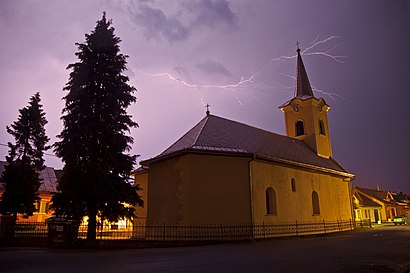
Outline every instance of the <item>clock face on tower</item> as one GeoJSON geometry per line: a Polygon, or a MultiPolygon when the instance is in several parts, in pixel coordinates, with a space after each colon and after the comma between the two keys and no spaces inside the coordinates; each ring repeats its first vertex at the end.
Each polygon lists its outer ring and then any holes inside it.
{"type": "Polygon", "coordinates": [[[322,111],[323,106],[321,105],[323,104],[319,104],[317,107],[318,111],[322,111]]]}
{"type": "Polygon", "coordinates": [[[297,104],[296,103],[293,107],[293,109],[295,112],[299,112],[302,108],[301,105],[297,104]]]}

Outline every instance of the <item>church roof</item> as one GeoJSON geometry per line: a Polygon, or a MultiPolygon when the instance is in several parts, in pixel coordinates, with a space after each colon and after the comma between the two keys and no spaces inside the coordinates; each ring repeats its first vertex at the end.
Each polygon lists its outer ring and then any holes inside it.
{"type": "Polygon", "coordinates": [[[183,136],[158,156],[140,163],[144,164],[177,155],[183,152],[196,152],[219,153],[234,155],[256,156],[264,159],[278,161],[289,164],[296,164],[300,166],[320,169],[326,171],[330,171],[341,172],[345,175],[353,177],[353,175],[347,173],[341,165],[331,158],[324,158],[319,156],[306,144],[303,141],[280,135],[241,123],[209,114],[183,136]]]}
{"type": "MultiPolygon", "coordinates": [[[[57,192],[57,178],[54,169],[50,167],[45,167],[40,173],[40,179],[42,179],[41,184],[39,190],[40,193],[50,193],[57,192]]],[[[2,161],[0,161],[0,177],[4,171],[7,164],[6,162],[2,161]]],[[[0,186],[0,190],[4,189],[1,183],[0,186]]]]}

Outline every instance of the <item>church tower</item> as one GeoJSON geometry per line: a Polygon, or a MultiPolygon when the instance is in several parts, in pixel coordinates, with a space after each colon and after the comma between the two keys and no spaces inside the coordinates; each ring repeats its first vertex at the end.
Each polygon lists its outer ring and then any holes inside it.
{"type": "Polygon", "coordinates": [[[320,156],[327,158],[332,157],[332,153],[329,130],[328,123],[327,112],[330,108],[323,98],[316,98],[313,93],[304,65],[300,53],[299,47],[297,50],[297,61],[296,88],[294,98],[279,107],[285,115],[285,123],[287,136],[297,139],[302,140],[307,144],[320,156]]]}

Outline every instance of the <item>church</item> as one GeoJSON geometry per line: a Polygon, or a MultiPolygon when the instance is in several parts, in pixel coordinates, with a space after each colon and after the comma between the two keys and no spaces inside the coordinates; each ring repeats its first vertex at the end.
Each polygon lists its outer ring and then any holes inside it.
{"type": "Polygon", "coordinates": [[[313,223],[325,221],[348,221],[354,219],[352,214],[351,181],[356,177],[347,171],[333,158],[327,114],[330,108],[323,98],[318,98],[314,95],[298,48],[297,53],[297,71],[296,88],[294,97],[279,107],[284,114],[287,136],[281,135],[211,114],[207,111],[206,116],[167,149],[157,156],[141,162],[142,167],[135,174],[136,182],[144,188],[145,202],[144,216],[146,223],[193,224],[249,224],[253,225],[297,222],[302,223],[313,223]]]}

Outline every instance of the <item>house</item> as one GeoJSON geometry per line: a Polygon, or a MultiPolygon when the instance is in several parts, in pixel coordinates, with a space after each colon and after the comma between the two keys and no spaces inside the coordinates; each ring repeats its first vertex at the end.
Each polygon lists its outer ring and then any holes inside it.
{"type": "MultiPolygon", "coordinates": [[[[354,191],[354,196],[362,196],[370,200],[374,203],[378,204],[378,211],[373,210],[370,208],[364,208],[359,210],[369,210],[366,212],[372,214],[366,219],[377,219],[377,216],[382,221],[392,221],[395,216],[398,215],[397,210],[397,204],[391,192],[389,191],[368,189],[368,188],[355,187],[353,191],[354,191]]],[[[363,216],[363,212],[362,213],[363,216]]]]}
{"type": "Polygon", "coordinates": [[[407,194],[402,192],[396,193],[398,192],[391,192],[392,195],[394,200],[396,201],[397,215],[402,216],[406,216],[404,217],[410,218],[410,195],[407,194]]]}
{"type": "Polygon", "coordinates": [[[157,156],[140,163],[145,169],[139,181],[144,180],[148,186],[147,207],[147,223],[208,224],[252,224],[296,223],[352,220],[351,183],[355,176],[347,171],[333,158],[328,124],[327,113],[330,107],[323,98],[315,98],[298,48],[296,90],[293,98],[279,107],[284,112],[287,136],[277,134],[248,125],[211,114],[207,111],[206,116],[166,150],[157,156]]]}
{"type": "MultiPolygon", "coordinates": [[[[40,201],[35,204],[37,211],[33,213],[33,215],[26,218],[18,217],[18,221],[41,222],[48,218],[52,216],[53,212],[49,209],[51,201],[52,196],[56,191],[57,183],[57,179],[56,174],[54,169],[50,167],[45,167],[40,174],[41,184],[39,189],[39,193],[40,201]]],[[[7,163],[4,161],[0,161],[0,175],[2,174],[7,163]]],[[[0,184],[0,198],[4,192],[4,188],[2,184],[0,184]]]]}
{"type": "Polygon", "coordinates": [[[382,205],[374,201],[361,192],[354,188],[353,191],[353,206],[355,218],[355,221],[359,222],[364,221],[370,221],[374,223],[381,223],[382,217],[381,215],[382,205]]]}

